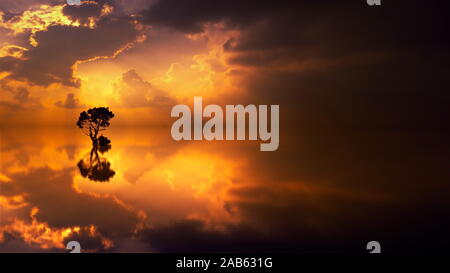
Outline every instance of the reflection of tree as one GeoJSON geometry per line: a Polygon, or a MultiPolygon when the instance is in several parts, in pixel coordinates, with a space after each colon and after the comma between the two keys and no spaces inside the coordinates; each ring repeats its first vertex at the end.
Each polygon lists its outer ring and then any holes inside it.
{"type": "Polygon", "coordinates": [[[111,149],[111,146],[108,142],[107,145],[94,145],[89,153],[83,158],[78,162],[78,167],[82,176],[92,181],[99,182],[107,182],[115,175],[115,171],[111,169],[111,164],[106,158],[99,155],[99,151],[102,154],[106,152],[111,149]]]}

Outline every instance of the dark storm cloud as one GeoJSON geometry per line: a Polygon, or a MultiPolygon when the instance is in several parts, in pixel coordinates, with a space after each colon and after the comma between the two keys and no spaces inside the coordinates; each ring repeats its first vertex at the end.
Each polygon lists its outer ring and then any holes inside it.
{"type": "Polygon", "coordinates": [[[97,0],[85,2],[80,5],[66,5],[63,9],[63,13],[70,18],[75,21],[79,21],[81,23],[87,23],[89,18],[99,18],[102,14],[102,10],[107,6],[112,7],[115,15],[118,14],[126,14],[120,11],[116,3],[116,0],[97,0]]]}
{"type": "Polygon", "coordinates": [[[94,2],[90,2],[88,3],[84,3],[80,6],[72,5],[68,5],[63,8],[63,13],[67,16],[72,20],[74,21],[78,21],[82,24],[83,24],[87,23],[89,18],[95,18],[100,16],[102,11],[102,6],[94,2]]]}
{"type": "Polygon", "coordinates": [[[135,28],[135,24],[127,18],[120,18],[108,17],[99,21],[96,28],[64,26],[58,25],[51,26],[45,31],[36,32],[35,38],[39,45],[25,52],[22,59],[8,57],[0,58],[0,65],[1,71],[7,71],[12,73],[6,78],[22,81],[27,81],[32,84],[36,85],[47,86],[53,83],[60,83],[64,85],[78,87],[80,84],[79,79],[75,78],[73,74],[73,66],[77,61],[86,60],[100,56],[108,57],[113,55],[118,50],[137,39],[139,32],[135,28]]]}
{"type": "Polygon", "coordinates": [[[238,72],[242,74],[244,88],[249,91],[248,97],[235,97],[235,103],[242,103],[281,104],[294,124],[301,119],[303,123],[323,126],[324,122],[337,127],[375,127],[440,128],[449,121],[447,106],[450,101],[448,75],[450,71],[448,48],[450,44],[450,20],[448,16],[450,5],[447,1],[437,1],[432,4],[425,1],[404,1],[386,2],[380,7],[370,7],[363,1],[347,1],[343,3],[334,1],[282,1],[278,2],[260,1],[246,1],[239,3],[232,1],[214,1],[192,0],[181,3],[171,0],[161,0],[144,13],[147,23],[168,26],[183,32],[200,32],[204,23],[223,21],[240,30],[241,35],[226,42],[223,47],[230,53],[229,63],[255,68],[252,73],[238,72]]]}
{"type": "Polygon", "coordinates": [[[443,51],[450,38],[441,34],[449,32],[447,12],[450,8],[447,1],[437,1],[432,4],[423,1],[399,1],[383,3],[381,7],[370,7],[363,1],[357,0],[341,2],[331,1],[263,1],[221,1],[191,0],[187,1],[161,0],[143,13],[144,21],[150,24],[168,26],[183,32],[201,32],[205,23],[224,22],[230,27],[241,30],[242,34],[240,39],[226,45],[227,50],[249,53],[232,61],[236,63],[255,65],[266,65],[277,58],[284,62],[294,59],[314,58],[319,59],[335,56],[355,55],[359,52],[365,52],[395,50],[407,50],[413,48],[431,48],[443,51]]]}
{"type": "Polygon", "coordinates": [[[145,22],[151,24],[168,26],[184,32],[193,33],[203,31],[203,24],[211,22],[225,21],[232,26],[241,26],[249,24],[256,20],[261,19],[271,14],[275,14],[282,10],[287,10],[284,5],[273,4],[266,1],[222,1],[194,0],[185,1],[167,0],[163,0],[153,5],[147,10],[142,12],[145,22]]]}

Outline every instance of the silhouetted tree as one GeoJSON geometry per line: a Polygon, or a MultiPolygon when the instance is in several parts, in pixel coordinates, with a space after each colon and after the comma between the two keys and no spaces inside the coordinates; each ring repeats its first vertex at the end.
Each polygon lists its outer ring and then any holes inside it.
{"type": "MultiPolygon", "coordinates": [[[[98,145],[98,136],[99,132],[106,130],[110,125],[110,121],[114,116],[113,112],[110,111],[108,107],[100,107],[96,108],[92,108],[87,111],[83,111],[80,115],[78,121],[76,125],[87,135],[91,138],[94,146],[98,145]]],[[[108,139],[105,137],[106,141],[108,139]]]]}

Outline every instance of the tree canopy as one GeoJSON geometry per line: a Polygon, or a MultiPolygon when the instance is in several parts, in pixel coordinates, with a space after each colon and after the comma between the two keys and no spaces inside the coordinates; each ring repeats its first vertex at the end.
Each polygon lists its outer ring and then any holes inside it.
{"type": "Polygon", "coordinates": [[[98,133],[107,129],[110,125],[110,121],[114,116],[113,112],[107,107],[95,107],[97,108],[92,108],[86,111],[81,112],[78,120],[76,125],[87,135],[92,139],[93,143],[97,143],[98,139],[98,133]]]}

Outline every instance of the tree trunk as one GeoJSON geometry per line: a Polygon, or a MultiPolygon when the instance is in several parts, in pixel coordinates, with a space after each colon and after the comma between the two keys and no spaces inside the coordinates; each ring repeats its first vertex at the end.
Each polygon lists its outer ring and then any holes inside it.
{"type": "Polygon", "coordinates": [[[91,140],[92,140],[92,144],[93,146],[97,146],[98,144],[98,139],[96,137],[92,136],[90,136],[91,140]]]}

